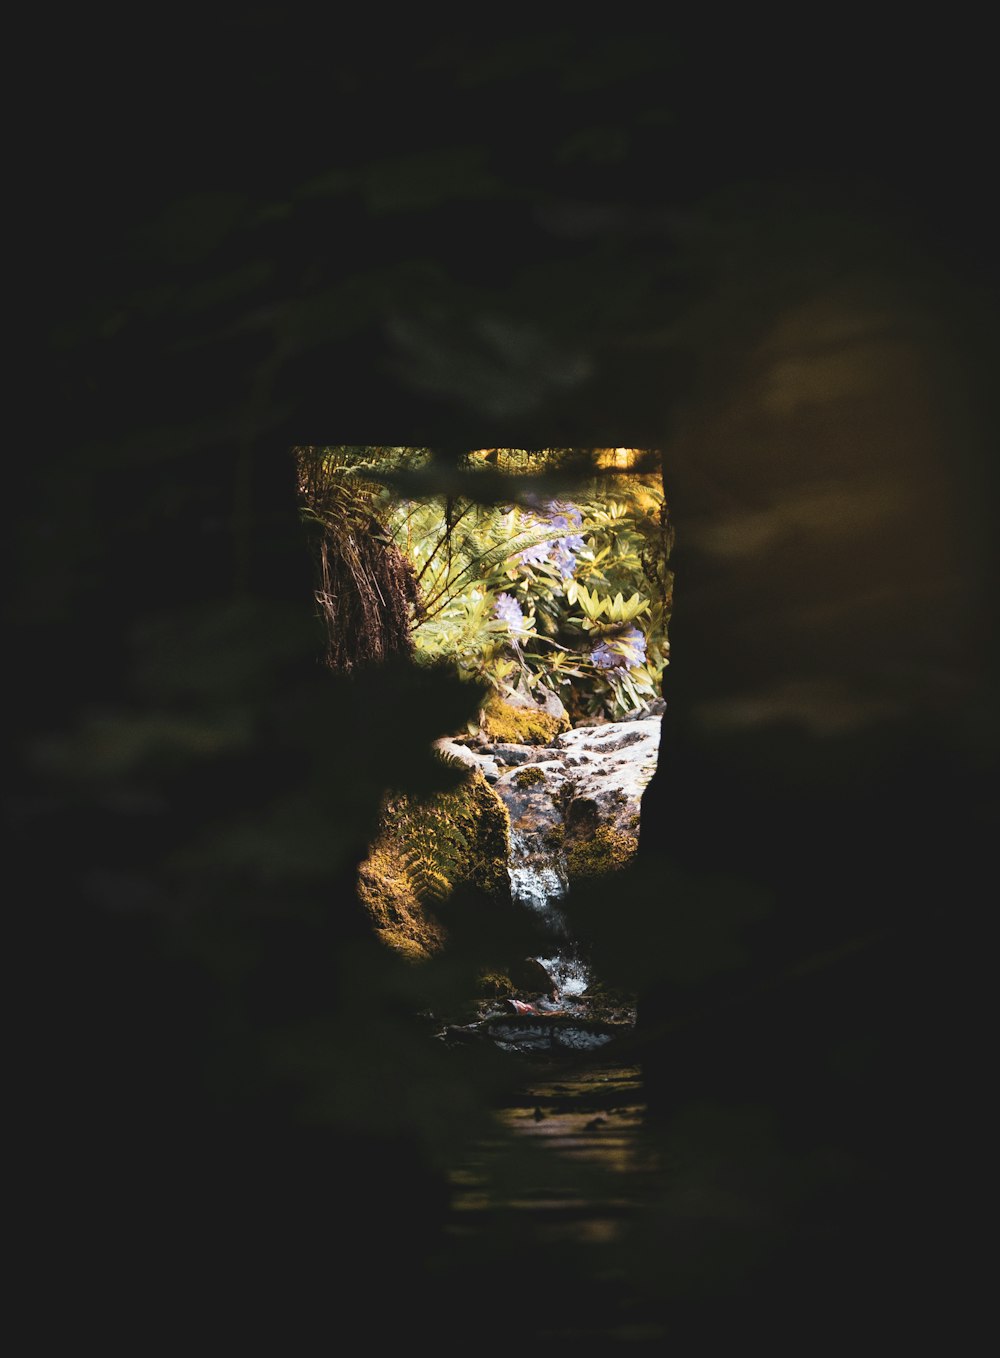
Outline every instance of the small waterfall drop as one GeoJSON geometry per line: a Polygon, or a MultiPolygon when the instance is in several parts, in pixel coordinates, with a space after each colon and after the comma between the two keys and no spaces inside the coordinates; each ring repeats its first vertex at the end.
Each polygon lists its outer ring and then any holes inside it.
{"type": "Polygon", "coordinates": [[[506,809],[508,818],[506,867],[512,903],[520,916],[516,923],[517,953],[509,958],[508,991],[496,1006],[484,999],[480,1020],[482,1032],[498,1045],[512,1051],[594,1050],[635,1026],[635,1007],[632,998],[593,972],[587,943],[574,937],[567,897],[572,892],[570,866],[584,878],[611,872],[635,851],[642,796],[658,762],[663,704],[659,701],[619,721],[584,724],[561,732],[546,746],[482,741],[462,749],[461,761],[478,767],[506,809]]]}
{"type": "Polygon", "coordinates": [[[539,956],[535,958],[551,977],[562,1002],[578,999],[584,995],[591,981],[590,971],[579,955],[573,943],[566,918],[559,904],[568,892],[567,879],[559,855],[545,850],[538,837],[513,828],[511,833],[508,872],[510,877],[512,898],[538,916],[539,922],[549,934],[565,939],[565,945],[549,956],[539,956]]]}

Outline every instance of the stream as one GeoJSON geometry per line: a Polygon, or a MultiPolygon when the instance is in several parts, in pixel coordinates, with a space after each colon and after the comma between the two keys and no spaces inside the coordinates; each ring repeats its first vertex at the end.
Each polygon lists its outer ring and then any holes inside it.
{"type": "MultiPolygon", "coordinates": [[[[511,814],[509,869],[512,903],[532,916],[538,925],[538,989],[551,982],[552,992],[520,991],[524,998],[486,1002],[478,1022],[446,1033],[449,1042],[483,1042],[512,1056],[517,1086],[492,1113],[492,1128],[475,1140],[448,1172],[451,1190],[444,1245],[437,1262],[447,1293],[469,1311],[471,1347],[481,1347],[483,1337],[516,1351],[528,1342],[583,1344],[627,1342],[631,1352],[662,1345],[667,1336],[659,1303],[659,1275],[648,1268],[649,1207],[661,1201],[668,1185],[657,1133],[648,1126],[640,1069],[628,1048],[635,1021],[634,1008],[611,1006],[571,930],[564,904],[571,890],[560,828],[574,798],[600,809],[601,824],[623,824],[635,813],[655,757],[660,722],[648,719],[565,733],[556,748],[506,749],[508,770],[489,778],[511,814]],[[543,776],[525,779],[521,770],[532,763],[543,776]]],[[[483,750],[483,761],[496,759],[496,750],[483,750]]]]}
{"type": "Polygon", "coordinates": [[[666,1182],[657,1138],[647,1128],[638,1069],[589,1061],[585,1068],[541,1071],[508,1106],[495,1111],[493,1132],[477,1140],[450,1172],[451,1202],[440,1266],[448,1287],[495,1342],[516,1347],[529,1341],[586,1344],[662,1345],[667,1335],[649,1266],[642,1263],[649,1204],[659,1201],[666,1182]]]}
{"type": "Polygon", "coordinates": [[[542,929],[554,936],[565,940],[565,945],[550,955],[535,958],[551,977],[560,998],[553,1006],[563,1010],[584,996],[592,980],[590,969],[581,957],[572,940],[567,919],[559,904],[569,891],[565,870],[559,855],[544,854],[539,848],[536,838],[521,830],[513,829],[511,835],[509,873],[513,901],[536,915],[542,929]]]}
{"type": "Polygon", "coordinates": [[[578,854],[607,834],[627,843],[638,822],[642,793],[655,767],[659,745],[662,702],[617,721],[580,726],[559,734],[547,746],[479,743],[463,746],[447,741],[448,753],[481,770],[507,808],[510,824],[508,871],[513,906],[529,913],[537,926],[538,946],[527,961],[534,974],[524,990],[480,1009],[480,1021],[464,1030],[449,1028],[448,1038],[484,1037],[503,1049],[518,1052],[591,1052],[606,1046],[634,1026],[634,1010],[626,1003],[610,1005],[572,933],[563,904],[570,890],[567,852],[578,854]]]}
{"type": "MultiPolygon", "coordinates": [[[[477,1044],[509,1054],[510,1083],[501,1083],[484,1120],[449,1163],[442,1235],[427,1260],[445,1306],[459,1308],[455,1331],[472,1351],[598,1353],[721,1352],[784,1324],[799,1348],[815,1323],[821,1335],[839,1320],[829,1301],[881,1283],[885,1259],[876,1233],[870,1248],[847,1229],[880,1171],[881,1144],[869,1168],[862,1120],[839,1123],[837,1103],[812,1108],[795,1085],[775,1089],[768,1048],[745,1047],[745,1061],[762,1073],[759,1085],[728,1066],[730,1043],[740,1052],[741,1035],[713,1029],[681,1040],[669,1056],[635,1029],[635,1009],[614,1009],[573,938],[565,907],[572,888],[564,854],[573,807],[589,813],[584,826],[628,825],[655,752],[659,723],[642,720],[565,733],[559,746],[517,752],[493,783],[511,813],[509,872],[512,902],[538,922],[538,986],[553,981],[554,994],[484,1002],[478,1022],[443,1034],[448,1042],[477,1044]],[[523,777],[524,764],[533,764],[542,776],[523,777]],[[628,789],[620,812],[614,788],[628,789]]],[[[784,1051],[785,1034],[765,1010],[763,1031],[784,1051]]],[[[854,1071],[842,1083],[846,1107],[857,1117],[854,1071]]],[[[875,1209],[879,1230],[888,1230],[895,1200],[875,1209]]],[[[828,1036],[827,1020],[821,1012],[817,1033],[828,1036]]]]}

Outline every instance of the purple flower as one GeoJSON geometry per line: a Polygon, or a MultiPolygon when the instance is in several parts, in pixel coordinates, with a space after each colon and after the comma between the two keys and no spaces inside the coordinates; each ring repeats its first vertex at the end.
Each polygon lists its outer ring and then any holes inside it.
{"type": "Polygon", "coordinates": [[[553,543],[550,558],[559,570],[562,577],[567,580],[573,575],[576,563],[572,550],[566,546],[568,539],[561,539],[553,543]]]}
{"type": "Polygon", "coordinates": [[[510,595],[502,592],[496,599],[493,610],[494,617],[505,622],[512,632],[519,633],[526,631],[524,615],[517,601],[510,595]]]}
{"type": "Polygon", "coordinates": [[[633,627],[628,629],[615,638],[600,641],[590,654],[591,663],[603,669],[620,669],[629,668],[644,663],[646,656],[646,640],[641,631],[633,627]]]}
{"type": "MultiPolygon", "coordinates": [[[[572,528],[579,529],[582,525],[582,512],[575,506],[555,501],[550,501],[547,507],[551,516],[552,527],[568,529],[572,528]]],[[[558,540],[558,544],[568,551],[573,552],[579,551],[584,545],[584,539],[580,534],[568,533],[565,537],[558,540]]]]}
{"type": "Polygon", "coordinates": [[[574,505],[554,500],[548,502],[546,507],[553,520],[554,525],[558,527],[569,527],[571,523],[573,527],[578,528],[582,526],[582,512],[574,505]]]}
{"type": "Polygon", "coordinates": [[[520,561],[525,564],[540,564],[548,558],[550,544],[546,541],[527,548],[520,552],[518,555],[520,561]]]}
{"type": "MultiPolygon", "coordinates": [[[[550,501],[547,507],[549,511],[553,528],[578,529],[582,526],[582,512],[575,506],[556,501],[550,501]]],[[[584,539],[580,534],[568,531],[566,536],[558,540],[558,544],[566,550],[573,552],[579,551],[584,545],[584,539]]]]}
{"type": "Polygon", "coordinates": [[[582,513],[577,507],[557,501],[550,501],[545,506],[549,523],[553,528],[567,530],[565,536],[529,547],[518,554],[519,559],[523,564],[534,565],[549,561],[557,567],[564,580],[573,576],[576,564],[574,554],[584,547],[584,537],[570,530],[582,527],[582,513]]]}
{"type": "MultiPolygon", "coordinates": [[[[581,535],[575,534],[569,534],[562,538],[558,539],[558,543],[565,549],[571,552],[575,552],[581,550],[584,545],[584,539],[581,535]]],[[[558,516],[553,522],[553,527],[567,527],[569,526],[565,521],[563,516],[558,516]]]]}

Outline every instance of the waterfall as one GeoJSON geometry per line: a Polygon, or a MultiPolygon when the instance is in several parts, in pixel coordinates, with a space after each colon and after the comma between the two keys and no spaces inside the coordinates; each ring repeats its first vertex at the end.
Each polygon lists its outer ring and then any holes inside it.
{"type": "MultiPolygon", "coordinates": [[[[586,848],[586,826],[597,837],[605,826],[625,854],[634,850],[641,798],[658,760],[662,699],[659,708],[620,720],[564,730],[546,747],[498,743],[479,747],[465,758],[478,762],[508,811],[510,831],[507,869],[513,902],[535,919],[538,937],[535,961],[547,973],[559,998],[557,1005],[545,1004],[546,1009],[558,1008],[574,1018],[591,1017],[595,1006],[606,1006],[609,997],[603,981],[591,972],[585,946],[573,936],[564,906],[571,882],[567,864],[586,848]]],[[[613,871],[613,856],[597,854],[597,872],[613,871]]],[[[591,862],[584,853],[583,867],[591,862]]],[[[544,977],[537,978],[544,991],[544,977]]]]}
{"type": "Polygon", "coordinates": [[[530,835],[518,829],[512,829],[510,839],[510,856],[508,870],[513,900],[533,912],[547,933],[566,940],[553,955],[536,957],[552,978],[562,1002],[578,998],[586,992],[591,980],[590,972],[575,948],[566,918],[558,902],[567,895],[568,884],[560,856],[546,849],[539,836],[530,835]]]}

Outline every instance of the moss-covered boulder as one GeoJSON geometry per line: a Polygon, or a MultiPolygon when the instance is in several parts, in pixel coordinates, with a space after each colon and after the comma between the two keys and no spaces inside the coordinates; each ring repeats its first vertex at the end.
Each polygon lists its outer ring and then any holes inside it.
{"type": "Polygon", "coordinates": [[[590,836],[576,841],[567,848],[565,858],[567,874],[570,881],[596,877],[618,870],[626,866],[634,856],[638,846],[638,836],[610,825],[601,825],[596,828],[590,836]]]}
{"type": "Polygon", "coordinates": [[[479,725],[480,734],[493,744],[504,743],[519,745],[548,745],[557,736],[571,728],[567,714],[553,714],[538,707],[511,703],[503,700],[497,695],[491,695],[481,711],[479,725]]]}
{"type": "Polygon", "coordinates": [[[380,937],[398,952],[417,960],[439,953],[446,946],[447,932],[433,908],[460,886],[469,886],[494,901],[509,900],[509,817],[505,806],[479,771],[472,771],[456,789],[422,802],[403,796],[390,796],[384,801],[377,835],[358,874],[358,891],[380,937]]]}
{"type": "Polygon", "coordinates": [[[541,871],[552,865],[565,885],[617,871],[628,865],[637,850],[642,796],[657,763],[661,725],[657,714],[591,727],[580,727],[556,735],[546,749],[536,751],[533,762],[509,768],[493,785],[507,807],[519,861],[513,868],[516,893],[518,872],[522,867],[541,871]]]}

